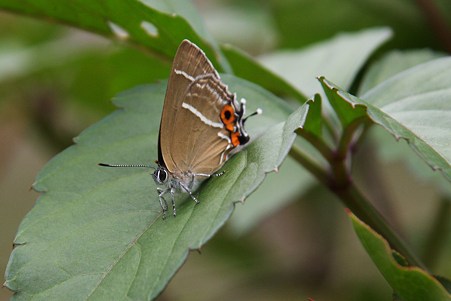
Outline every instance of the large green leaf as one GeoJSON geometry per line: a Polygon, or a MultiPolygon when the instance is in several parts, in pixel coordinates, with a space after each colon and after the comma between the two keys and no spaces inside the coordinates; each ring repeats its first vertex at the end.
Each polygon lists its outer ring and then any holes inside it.
{"type": "MultiPolygon", "coordinates": [[[[295,195],[301,195],[314,185],[316,182],[310,173],[294,159],[287,157],[285,161],[277,172],[269,175],[258,191],[252,194],[244,204],[242,209],[235,212],[230,222],[231,227],[234,232],[238,234],[242,234],[248,231],[266,217],[285,206],[298,199],[295,195]]],[[[305,135],[310,135],[320,139],[322,135],[321,98],[318,94],[306,102],[308,112],[302,126],[297,132],[301,130],[305,131],[305,135]]],[[[318,165],[322,163],[319,155],[315,156],[316,149],[306,141],[297,139],[294,145],[306,152],[312,160],[317,161],[318,165]]]]}
{"type": "Polygon", "coordinates": [[[214,42],[209,36],[202,23],[191,1],[176,1],[172,0],[156,1],[149,0],[139,1],[135,0],[125,1],[120,0],[98,1],[74,0],[70,1],[48,0],[27,0],[23,1],[7,0],[0,0],[0,8],[14,12],[30,15],[40,18],[50,19],[103,35],[146,47],[149,51],[170,61],[182,39],[189,39],[205,51],[216,67],[228,69],[227,62],[215,54],[219,52],[214,42]]]}
{"type": "Polygon", "coordinates": [[[412,148],[435,170],[441,170],[447,179],[451,181],[451,86],[451,57],[446,57],[419,65],[402,72],[377,86],[360,97],[372,105],[368,105],[370,117],[392,133],[397,139],[402,138],[407,140],[412,148]]]}
{"type": "Polygon", "coordinates": [[[263,115],[249,119],[247,123],[250,135],[256,138],[244,149],[230,159],[223,168],[225,172],[222,176],[212,178],[202,185],[198,192],[199,205],[195,206],[191,199],[180,193],[177,218],[162,219],[155,185],[148,169],[111,169],[98,167],[97,162],[148,163],[157,158],[157,140],[160,116],[165,88],[163,84],[139,87],[122,94],[115,99],[115,103],[122,108],[83,132],[76,140],[76,144],[52,159],[37,177],[34,188],[42,193],[35,206],[23,221],[18,231],[13,252],[8,265],[5,285],[16,292],[15,299],[54,300],[82,299],[109,300],[127,299],[140,300],[150,299],[158,295],[186,258],[189,250],[198,249],[226,222],[232,212],[234,202],[244,200],[262,181],[267,173],[279,167],[295,138],[294,130],[301,125],[306,109],[302,107],[290,116],[285,104],[271,94],[252,84],[230,76],[222,76],[231,89],[247,99],[250,111],[260,106],[264,111],[263,115]]]}
{"type": "Polygon", "coordinates": [[[400,143],[393,138],[393,136],[382,128],[373,128],[369,133],[369,139],[373,140],[374,145],[379,146],[375,150],[382,160],[389,165],[394,164],[394,162],[401,162],[405,164],[408,172],[416,177],[422,183],[427,183],[435,187],[441,195],[446,196],[451,200],[451,186],[448,180],[442,176],[442,174],[435,172],[414,152],[412,152],[407,143],[400,143]]]}
{"type": "Polygon", "coordinates": [[[306,102],[306,97],[293,86],[284,79],[284,77],[278,76],[242,51],[230,45],[224,45],[221,49],[228,60],[235,75],[253,82],[276,94],[290,96],[302,103],[306,102]]]}
{"type": "Polygon", "coordinates": [[[297,200],[296,196],[308,190],[315,182],[314,178],[296,161],[288,156],[283,163],[277,172],[269,174],[259,189],[248,198],[241,206],[237,204],[237,209],[234,213],[229,224],[232,231],[237,234],[241,235],[249,231],[265,218],[291,203],[297,200]]]}
{"type": "Polygon", "coordinates": [[[439,59],[413,67],[390,78],[364,94],[360,99],[340,90],[327,80],[323,80],[324,87],[339,97],[329,98],[335,101],[337,106],[341,107],[345,111],[345,107],[360,108],[355,118],[367,116],[374,122],[380,125],[398,139],[405,139],[421,158],[435,170],[440,170],[447,179],[451,181],[451,146],[450,142],[451,136],[451,57],[439,59]]]}
{"type": "MultiPolygon", "coordinates": [[[[444,56],[444,54],[426,49],[421,50],[399,51],[392,51],[371,66],[364,76],[361,86],[359,88],[359,96],[382,82],[395,75],[412,67],[444,56]]],[[[378,147],[377,150],[385,161],[401,160],[407,164],[411,171],[423,181],[427,180],[437,186],[443,194],[451,195],[451,187],[448,182],[440,175],[432,171],[424,166],[425,163],[414,153],[408,151],[408,146],[403,143],[396,143],[389,134],[385,133],[381,130],[371,131],[371,139],[375,139],[376,145],[383,145],[383,147],[378,147]]]]}
{"type": "Polygon", "coordinates": [[[422,63],[444,56],[445,55],[428,49],[420,49],[422,50],[400,51],[393,51],[387,54],[381,59],[372,65],[365,74],[362,83],[359,88],[359,95],[361,95],[390,77],[398,73],[422,63]]]}
{"type": "Polygon", "coordinates": [[[383,28],[381,29],[372,29],[350,34],[341,34],[330,40],[309,47],[301,50],[289,51],[282,51],[267,55],[261,57],[261,62],[268,68],[286,80],[309,97],[320,91],[320,87],[315,79],[318,76],[324,76],[334,82],[345,90],[349,89],[357,74],[372,53],[391,36],[391,30],[383,28]]]}
{"type": "Polygon", "coordinates": [[[367,225],[362,222],[354,215],[350,213],[350,217],[352,221],[355,230],[362,244],[378,269],[393,289],[397,295],[401,297],[403,301],[442,301],[451,300],[451,296],[439,281],[425,271],[417,267],[407,266],[401,265],[402,257],[391,249],[386,240],[367,225]]]}

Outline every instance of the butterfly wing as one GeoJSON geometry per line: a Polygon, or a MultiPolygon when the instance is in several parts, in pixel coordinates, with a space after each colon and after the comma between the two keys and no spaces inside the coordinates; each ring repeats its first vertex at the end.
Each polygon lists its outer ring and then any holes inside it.
{"type": "Polygon", "coordinates": [[[202,51],[195,45],[185,39],[180,46],[175,56],[167,89],[160,127],[159,148],[159,158],[160,164],[164,164],[171,173],[178,175],[188,171],[195,174],[212,174],[223,164],[230,148],[229,135],[220,118],[220,110],[233,96],[222,83],[215,69],[202,51]]]}

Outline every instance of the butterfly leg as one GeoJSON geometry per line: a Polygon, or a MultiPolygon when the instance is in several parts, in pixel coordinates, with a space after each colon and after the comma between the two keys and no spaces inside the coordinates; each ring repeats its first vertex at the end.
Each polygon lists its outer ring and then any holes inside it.
{"type": "Polygon", "coordinates": [[[166,214],[168,207],[167,203],[163,196],[168,190],[165,190],[158,188],[157,189],[159,195],[159,199],[160,205],[162,209],[163,220],[164,219],[166,218],[166,214]]]}
{"type": "Polygon", "coordinates": [[[225,172],[226,171],[221,171],[216,173],[210,174],[204,174],[200,173],[192,174],[196,177],[206,177],[208,178],[213,177],[217,177],[222,176],[225,172]]]}
{"type": "Polygon", "coordinates": [[[171,199],[173,210],[173,216],[176,217],[176,210],[175,195],[175,188],[172,188],[170,189],[171,199]]]}
{"type": "Polygon", "coordinates": [[[217,177],[222,176],[225,172],[226,171],[222,171],[212,174],[212,176],[217,177]]]}
{"type": "Polygon", "coordinates": [[[180,186],[189,194],[192,199],[196,204],[196,205],[199,204],[199,203],[198,199],[194,196],[190,189],[185,185],[181,183],[180,182],[180,186]]]}

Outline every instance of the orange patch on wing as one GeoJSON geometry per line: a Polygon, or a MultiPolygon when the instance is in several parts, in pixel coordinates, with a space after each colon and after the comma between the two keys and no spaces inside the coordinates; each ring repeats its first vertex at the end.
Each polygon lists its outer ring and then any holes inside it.
{"type": "Polygon", "coordinates": [[[240,143],[239,139],[240,133],[238,132],[235,132],[231,133],[231,141],[233,146],[236,147],[241,144],[240,143]]]}
{"type": "Polygon", "coordinates": [[[233,132],[235,127],[235,123],[236,119],[235,112],[234,108],[230,105],[225,105],[222,109],[220,115],[221,120],[229,132],[233,132]]]}

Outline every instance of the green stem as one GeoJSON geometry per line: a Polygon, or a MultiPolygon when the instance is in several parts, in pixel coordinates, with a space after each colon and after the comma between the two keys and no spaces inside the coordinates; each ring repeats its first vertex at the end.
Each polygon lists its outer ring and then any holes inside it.
{"type": "Polygon", "coordinates": [[[323,116],[323,123],[326,130],[327,130],[334,141],[338,141],[338,136],[337,131],[336,131],[334,126],[330,123],[333,121],[329,120],[323,116]]]}
{"type": "Polygon", "coordinates": [[[422,12],[429,24],[429,25],[434,32],[438,39],[441,43],[443,47],[447,52],[451,53],[451,29],[445,15],[440,11],[439,6],[435,2],[437,1],[423,0],[415,0],[420,10],[418,11],[422,12]]]}
{"type": "Polygon", "coordinates": [[[311,158],[301,150],[298,146],[295,145],[294,144],[290,150],[289,155],[303,166],[322,183],[323,183],[327,182],[328,177],[326,171],[320,166],[311,158]]]}
{"type": "Polygon", "coordinates": [[[433,225],[432,225],[426,240],[424,244],[424,249],[421,256],[425,263],[429,266],[433,266],[436,262],[437,258],[439,257],[439,253],[442,248],[444,242],[446,242],[446,236],[450,234],[448,230],[451,222],[449,217],[451,212],[451,203],[449,197],[446,196],[441,198],[439,206],[435,215],[433,219],[433,225]]]}
{"type": "Polygon", "coordinates": [[[315,135],[308,132],[301,128],[300,128],[295,131],[295,132],[306,140],[313,146],[314,146],[317,151],[328,161],[332,160],[333,158],[333,153],[330,147],[315,135]]]}
{"type": "Polygon", "coordinates": [[[344,130],[338,145],[336,153],[335,160],[345,160],[346,158],[350,153],[350,149],[352,145],[353,140],[355,137],[356,130],[362,126],[363,125],[367,124],[368,119],[365,115],[365,117],[358,118],[356,119],[347,126],[344,130]]]}
{"type": "Polygon", "coordinates": [[[347,208],[348,208],[360,219],[369,225],[373,229],[387,240],[391,247],[404,256],[409,263],[427,270],[424,265],[410,250],[399,236],[394,232],[385,219],[359,190],[351,181],[348,186],[341,189],[331,188],[331,191],[335,193],[340,198],[347,208]]]}
{"type": "Polygon", "coordinates": [[[355,185],[350,174],[349,169],[346,165],[350,151],[352,141],[356,130],[364,123],[366,119],[362,118],[352,123],[345,129],[341,138],[336,152],[331,155],[331,152],[324,143],[318,143],[319,139],[302,132],[298,130],[298,134],[304,137],[317,148],[330,164],[330,168],[329,172],[322,168],[304,153],[297,146],[293,146],[289,154],[307,169],[322,183],[338,196],[345,206],[351,210],[356,216],[367,224],[386,239],[392,248],[404,256],[410,264],[426,269],[425,267],[410,250],[403,241],[394,231],[389,225],[385,219],[355,185]]]}

